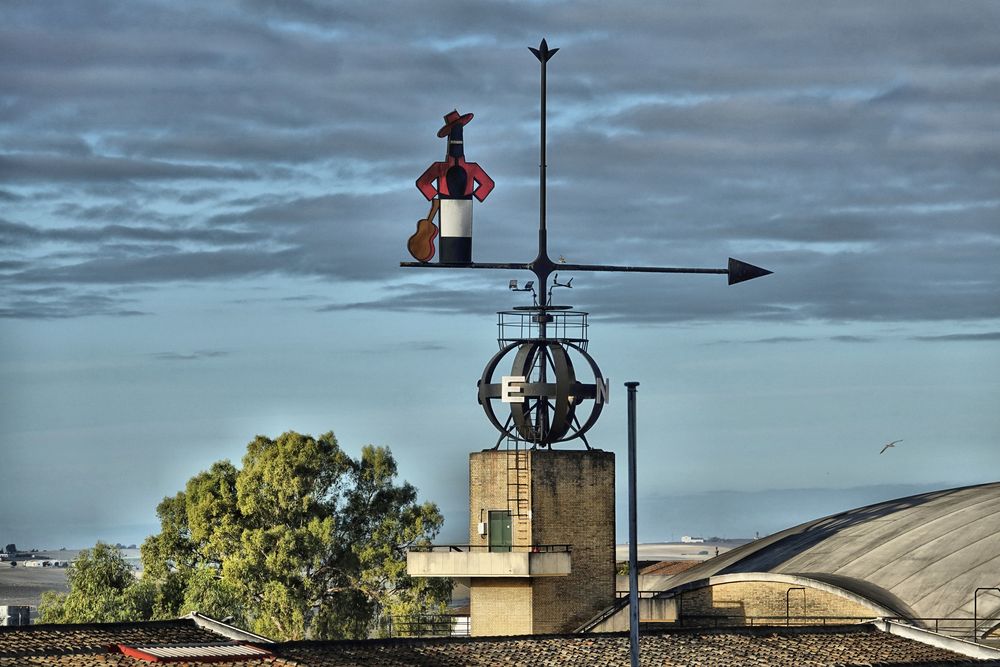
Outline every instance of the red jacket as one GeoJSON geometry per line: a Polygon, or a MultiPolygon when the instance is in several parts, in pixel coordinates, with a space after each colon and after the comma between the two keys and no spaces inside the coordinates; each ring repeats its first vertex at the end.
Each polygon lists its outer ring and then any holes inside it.
{"type": "Polygon", "coordinates": [[[416,181],[416,186],[428,200],[433,199],[435,195],[440,194],[446,196],[464,196],[473,195],[480,201],[484,201],[496,184],[477,163],[466,162],[463,156],[431,164],[428,168],[416,181]],[[466,191],[462,193],[449,193],[446,177],[447,170],[456,164],[466,171],[467,177],[466,191]],[[437,186],[432,185],[437,179],[437,186]]]}

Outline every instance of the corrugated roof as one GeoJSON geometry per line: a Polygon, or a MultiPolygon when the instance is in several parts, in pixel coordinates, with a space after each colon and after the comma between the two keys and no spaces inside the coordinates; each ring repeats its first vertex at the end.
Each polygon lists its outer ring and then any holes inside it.
{"type": "Polygon", "coordinates": [[[264,658],[273,655],[268,651],[262,648],[235,642],[218,642],[214,643],[184,644],[127,645],[119,643],[118,648],[122,653],[138,659],[153,662],[207,661],[222,662],[230,662],[241,661],[254,658],[264,658]]]}
{"type": "MultiPolygon", "coordinates": [[[[973,595],[977,587],[1000,585],[1000,482],[915,495],[851,510],[800,525],[740,547],[678,575],[671,583],[673,587],[719,574],[763,572],[834,578],[840,586],[871,597],[900,601],[915,617],[973,617],[973,595]]],[[[1000,594],[980,593],[977,612],[980,618],[1000,615],[1000,594]]]]}

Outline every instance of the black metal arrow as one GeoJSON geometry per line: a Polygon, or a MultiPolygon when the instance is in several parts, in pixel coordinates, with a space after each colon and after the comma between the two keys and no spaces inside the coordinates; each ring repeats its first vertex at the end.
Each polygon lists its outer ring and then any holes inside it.
{"type": "Polygon", "coordinates": [[[729,257],[727,268],[648,267],[642,266],[551,263],[546,273],[538,270],[542,268],[537,261],[528,263],[506,262],[438,263],[401,262],[400,267],[433,268],[498,269],[533,271],[541,283],[541,275],[547,275],[553,271],[627,272],[646,273],[725,274],[729,276],[728,281],[729,286],[735,284],[773,273],[772,271],[729,257]]]}

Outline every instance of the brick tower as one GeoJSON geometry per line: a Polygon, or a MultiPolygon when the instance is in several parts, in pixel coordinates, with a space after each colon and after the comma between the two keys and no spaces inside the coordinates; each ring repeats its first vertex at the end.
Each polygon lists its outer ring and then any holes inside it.
{"type": "Polygon", "coordinates": [[[485,556],[476,572],[469,571],[472,635],[542,634],[570,632],[614,601],[615,573],[615,498],[614,453],[597,450],[537,450],[512,449],[479,451],[470,455],[470,553],[485,556]]]}

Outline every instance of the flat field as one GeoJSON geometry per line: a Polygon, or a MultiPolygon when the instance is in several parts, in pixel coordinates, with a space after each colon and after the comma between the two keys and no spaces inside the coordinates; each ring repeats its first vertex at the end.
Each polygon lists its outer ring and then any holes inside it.
{"type": "MultiPolygon", "coordinates": [[[[36,617],[37,607],[44,591],[68,592],[67,577],[68,568],[56,567],[24,567],[24,558],[19,558],[15,567],[11,567],[9,562],[0,560],[0,605],[26,605],[32,607],[32,619],[36,617]]],[[[52,551],[41,551],[34,554],[36,560],[50,560],[73,561],[77,556],[80,550],[56,550],[52,551]]]]}
{"type": "Polygon", "coordinates": [[[11,568],[8,563],[0,563],[0,605],[26,605],[37,608],[43,592],[48,591],[66,592],[68,590],[66,574],[68,568],[42,567],[24,567],[20,565],[11,568]]]}

